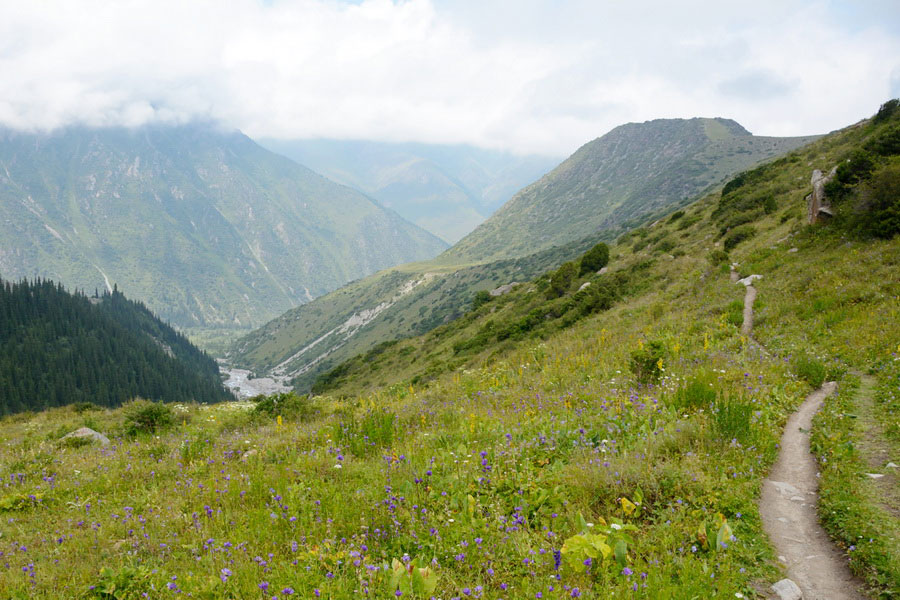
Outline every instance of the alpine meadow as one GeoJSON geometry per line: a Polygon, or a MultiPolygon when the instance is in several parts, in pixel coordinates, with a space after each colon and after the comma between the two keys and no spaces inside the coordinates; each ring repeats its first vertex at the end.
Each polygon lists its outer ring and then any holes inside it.
{"type": "Polygon", "coordinates": [[[895,600],[900,598],[900,79],[900,9],[891,2],[762,1],[753,7],[659,2],[345,0],[48,2],[0,4],[0,514],[0,600],[289,599],[511,600],[895,600]]]}

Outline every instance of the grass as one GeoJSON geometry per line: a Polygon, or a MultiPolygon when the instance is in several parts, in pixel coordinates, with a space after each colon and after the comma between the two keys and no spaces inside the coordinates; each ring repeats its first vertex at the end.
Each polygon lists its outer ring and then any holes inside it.
{"type": "MultiPolygon", "coordinates": [[[[768,351],[744,337],[729,315],[745,290],[729,282],[728,262],[706,259],[721,247],[714,195],[686,208],[682,217],[648,226],[646,237],[677,240],[683,255],[656,253],[652,244],[634,251],[631,238],[611,248],[610,271],[631,273],[634,287],[602,311],[544,320],[520,335],[497,339],[495,330],[485,328],[516,322],[547,301],[539,280],[525,285],[426,335],[388,345],[347,369],[347,378],[314,400],[313,410],[280,413],[274,400],[258,409],[251,403],[172,406],[173,420],[153,433],[128,434],[127,412],[70,408],[14,416],[0,422],[0,588],[10,598],[100,597],[139,598],[178,595],[198,598],[393,597],[398,584],[406,598],[422,596],[432,583],[435,598],[750,598],[784,575],[762,530],[757,501],[763,479],[777,455],[780,432],[787,418],[812,388],[807,372],[828,377],[894,365],[900,336],[896,272],[900,240],[865,242],[844,238],[838,230],[808,229],[800,226],[801,204],[811,167],[826,169],[859,133],[856,129],[786,159],[760,183],[765,189],[746,191],[748,200],[773,197],[778,210],[758,212],[756,234],[737,245],[728,258],[741,272],[762,274],[756,336],[768,351]],[[111,437],[111,446],[57,447],[59,436],[87,423],[111,437]],[[455,353],[453,345],[482,331],[494,331],[490,344],[455,353]],[[798,368],[797,356],[814,361],[814,368],[798,368]]],[[[897,521],[889,514],[864,512],[878,503],[848,491],[862,488],[859,477],[823,470],[822,499],[836,498],[837,535],[864,535],[879,552],[852,551],[853,564],[864,574],[883,573],[870,581],[889,590],[897,521]]],[[[896,435],[896,380],[879,374],[886,393],[877,397],[887,436],[896,435]]],[[[831,422],[816,422],[818,455],[844,448],[858,431],[831,438],[831,422]]],[[[846,415],[845,396],[826,403],[826,415],[846,415]]],[[[560,300],[575,300],[580,280],[560,300]]]]}

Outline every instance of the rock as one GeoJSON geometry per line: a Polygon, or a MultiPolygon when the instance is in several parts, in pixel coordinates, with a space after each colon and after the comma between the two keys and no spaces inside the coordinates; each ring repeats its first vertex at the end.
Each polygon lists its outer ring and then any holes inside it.
{"type": "Polygon", "coordinates": [[[803,600],[803,596],[802,592],[795,582],[789,579],[782,579],[771,586],[771,589],[776,595],[779,600],[803,600]]]}
{"type": "Polygon", "coordinates": [[[587,282],[585,282],[580,286],[578,291],[581,291],[585,289],[591,285],[591,282],[589,281],[587,282]]]}
{"type": "Polygon", "coordinates": [[[754,281],[762,279],[762,276],[757,274],[753,274],[749,276],[742,279],[737,280],[737,283],[743,284],[744,286],[748,286],[752,285],[754,281]]]}
{"type": "Polygon", "coordinates": [[[609,269],[607,268],[609,267],[604,266],[596,273],[601,275],[607,273],[609,269]]]}
{"type": "Polygon", "coordinates": [[[241,457],[241,462],[245,462],[258,454],[258,450],[256,449],[250,449],[243,453],[241,457]]]}
{"type": "Polygon", "coordinates": [[[104,446],[109,445],[110,441],[105,435],[86,427],[82,427],[62,437],[59,441],[63,441],[69,439],[87,439],[98,442],[104,446]]]}
{"type": "Polygon", "coordinates": [[[798,248],[797,247],[793,247],[788,250],[788,253],[794,253],[798,252],[798,248]]]}
{"type": "Polygon", "coordinates": [[[892,462],[888,462],[886,466],[888,468],[898,468],[898,465],[892,462]]]}
{"type": "Polygon", "coordinates": [[[498,297],[503,295],[511,291],[515,287],[520,284],[516,282],[511,282],[511,283],[503,285],[489,292],[490,296],[494,297],[498,297]]]}
{"type": "Polygon", "coordinates": [[[822,215],[833,216],[832,209],[825,196],[825,185],[832,180],[836,172],[837,166],[831,170],[827,176],[817,169],[812,172],[811,183],[814,191],[806,197],[807,203],[808,224],[814,224],[820,220],[822,215]]]}
{"type": "Polygon", "coordinates": [[[873,479],[879,479],[884,477],[884,475],[883,474],[873,473],[866,473],[867,476],[873,479]]]}

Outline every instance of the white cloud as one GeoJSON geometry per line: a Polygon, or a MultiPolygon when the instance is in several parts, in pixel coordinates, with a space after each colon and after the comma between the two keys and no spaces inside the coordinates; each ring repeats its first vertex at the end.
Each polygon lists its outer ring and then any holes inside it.
{"type": "Polygon", "coordinates": [[[891,24],[900,22],[900,10],[891,2],[769,2],[711,7],[708,2],[662,2],[575,0],[428,0],[340,2],[333,0],[220,1],[198,0],[84,0],[73,2],[0,0],[0,123],[17,128],[48,129],[71,123],[137,125],[149,121],[182,122],[197,118],[219,120],[257,137],[332,137],[475,144],[523,151],[564,153],[624,122],[662,117],[731,116],[756,134],[795,135],[832,130],[873,112],[896,89],[900,62],[900,36],[891,24]]]}

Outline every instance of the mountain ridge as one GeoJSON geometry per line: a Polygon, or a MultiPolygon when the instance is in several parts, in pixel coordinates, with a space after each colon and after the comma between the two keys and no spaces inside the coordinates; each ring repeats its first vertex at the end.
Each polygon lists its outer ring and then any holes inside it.
{"type": "Polygon", "coordinates": [[[91,289],[116,283],[131,296],[140,297],[164,317],[181,326],[249,327],[361,276],[398,263],[431,257],[446,244],[406,221],[376,201],[263,148],[239,132],[227,131],[203,123],[176,127],[156,126],[133,129],[70,128],[47,134],[0,131],[0,228],[6,243],[0,249],[0,272],[13,279],[25,276],[52,276],[72,287],[91,289]]]}

